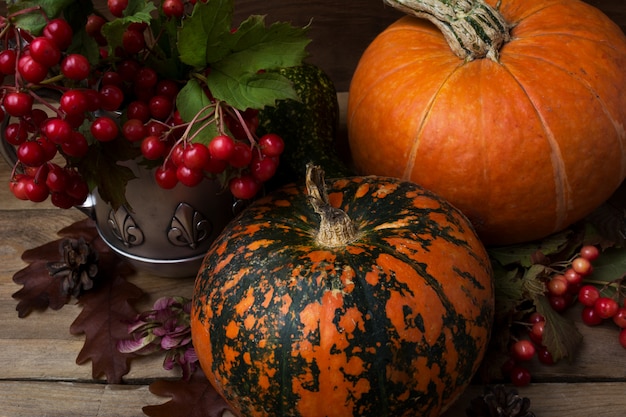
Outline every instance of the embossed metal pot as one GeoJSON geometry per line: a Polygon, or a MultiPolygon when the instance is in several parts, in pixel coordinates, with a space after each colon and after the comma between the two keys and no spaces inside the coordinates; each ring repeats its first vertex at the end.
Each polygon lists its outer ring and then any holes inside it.
{"type": "MultiPolygon", "coordinates": [[[[232,218],[236,203],[231,194],[227,192],[222,192],[217,182],[206,179],[199,185],[192,188],[179,184],[174,189],[168,190],[163,189],[156,184],[153,173],[133,162],[126,162],[126,166],[133,170],[137,178],[128,182],[126,193],[128,204],[116,210],[100,198],[96,189],[79,209],[95,220],[98,232],[105,243],[139,270],[165,277],[191,277],[195,276],[206,251],[212,242],[232,218]]],[[[10,164],[14,164],[17,159],[14,148],[0,137],[0,153],[10,164]]]]}
{"type": "Polygon", "coordinates": [[[221,191],[218,182],[206,179],[197,187],[187,187],[181,184],[170,190],[163,189],[156,184],[153,173],[131,161],[125,164],[134,171],[137,178],[128,182],[126,193],[128,204],[116,210],[100,198],[96,188],[92,196],[92,203],[80,208],[95,219],[98,232],[107,245],[134,265],[137,269],[149,272],[159,276],[176,277],[188,277],[195,276],[203,258],[211,243],[233,217],[234,201],[230,193],[221,191]]]}

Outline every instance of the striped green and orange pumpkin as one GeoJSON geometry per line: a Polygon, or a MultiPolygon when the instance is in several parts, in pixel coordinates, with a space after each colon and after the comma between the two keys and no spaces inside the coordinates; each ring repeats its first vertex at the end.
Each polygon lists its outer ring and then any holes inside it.
{"type": "Polygon", "coordinates": [[[272,416],[341,417],[356,416],[437,416],[463,392],[481,362],[490,335],[494,305],[492,273],[487,253],[466,217],[448,203],[413,183],[385,177],[357,177],[333,180],[326,186],[319,170],[308,168],[306,185],[285,187],[255,202],[227,226],[208,252],[196,280],[191,321],[193,342],[202,368],[214,387],[242,417],[272,416]]]}

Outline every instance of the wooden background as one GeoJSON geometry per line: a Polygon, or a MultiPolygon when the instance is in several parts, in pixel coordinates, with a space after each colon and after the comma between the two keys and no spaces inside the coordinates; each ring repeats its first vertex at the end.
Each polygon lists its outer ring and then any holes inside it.
{"type": "MultiPolygon", "coordinates": [[[[383,0],[277,0],[273,1],[261,0],[235,0],[235,18],[237,22],[252,14],[267,15],[267,22],[286,21],[298,26],[311,24],[310,35],[313,40],[308,49],[311,62],[319,66],[329,74],[335,83],[338,91],[348,91],[351,76],[362,53],[375,36],[403,14],[383,4],[383,0]]],[[[626,0],[585,0],[603,11],[626,31],[626,0]]],[[[106,10],[106,0],[95,0],[98,10],[106,10]]],[[[6,1],[1,1],[0,6],[0,13],[6,15],[6,1]]]]}

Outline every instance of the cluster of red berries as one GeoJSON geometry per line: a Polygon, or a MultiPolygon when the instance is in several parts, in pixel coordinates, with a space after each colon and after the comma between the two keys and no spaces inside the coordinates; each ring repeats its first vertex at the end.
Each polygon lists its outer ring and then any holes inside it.
{"type": "MultiPolygon", "coordinates": [[[[155,173],[157,183],[164,188],[172,188],[179,182],[188,186],[195,186],[206,177],[223,179],[235,198],[248,199],[256,195],[264,182],[274,175],[285,143],[274,133],[258,138],[255,133],[258,123],[258,110],[240,111],[224,103],[211,99],[210,91],[205,91],[212,103],[194,123],[208,125],[211,121],[216,123],[218,135],[208,144],[194,143],[194,129],[180,118],[175,101],[182,86],[179,82],[159,76],[153,68],[143,64],[145,55],[151,52],[145,40],[156,37],[146,23],[131,23],[124,32],[122,46],[115,57],[108,58],[107,41],[102,34],[102,26],[107,22],[100,16],[92,13],[86,21],[85,32],[101,46],[101,58],[99,66],[92,65],[84,55],[68,52],[74,36],[72,29],[64,19],[50,19],[39,37],[12,25],[11,16],[0,19],[4,35],[0,48],[0,103],[0,120],[5,119],[3,139],[16,148],[17,163],[10,181],[11,192],[19,199],[41,202],[50,197],[54,205],[65,209],[81,203],[88,197],[89,188],[79,168],[79,161],[87,155],[92,145],[119,140],[131,143],[144,157],[162,163],[155,173]],[[55,100],[45,97],[44,92],[54,92],[55,100]]],[[[161,5],[163,13],[170,18],[181,18],[186,3],[181,0],[166,0],[161,5]]],[[[122,16],[128,0],[109,0],[108,5],[112,16],[122,16]]]]}
{"type": "MultiPolygon", "coordinates": [[[[593,267],[593,262],[600,257],[600,251],[595,245],[583,245],[576,256],[560,271],[550,276],[545,284],[547,297],[551,307],[554,311],[562,313],[577,303],[582,305],[581,321],[585,324],[593,327],[611,320],[620,329],[618,341],[626,349],[626,306],[623,300],[621,306],[619,300],[623,298],[624,276],[613,282],[601,284],[592,281],[593,267]],[[611,287],[618,288],[609,295],[603,295],[603,290],[607,290],[611,287]]],[[[531,379],[530,370],[523,364],[536,356],[540,363],[549,365],[555,363],[552,355],[542,342],[546,321],[541,314],[534,312],[530,315],[527,325],[527,338],[515,340],[511,345],[509,360],[502,367],[503,374],[509,377],[513,384],[519,386],[527,385],[531,379]]]]}

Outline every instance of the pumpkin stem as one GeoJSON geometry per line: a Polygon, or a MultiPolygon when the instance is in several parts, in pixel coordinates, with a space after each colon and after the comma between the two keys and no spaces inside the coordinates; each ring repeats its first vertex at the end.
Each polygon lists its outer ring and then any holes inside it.
{"type": "Polygon", "coordinates": [[[462,59],[469,61],[485,57],[498,61],[498,52],[502,45],[510,40],[510,26],[496,9],[482,0],[382,0],[387,4],[405,13],[429,20],[441,31],[452,51],[462,59]]]}
{"type": "Polygon", "coordinates": [[[317,165],[307,164],[306,179],[306,187],[309,200],[315,211],[321,217],[319,229],[316,238],[317,242],[320,246],[332,248],[344,246],[353,241],[358,237],[357,229],[351,219],[342,209],[331,206],[326,188],[323,169],[317,165]]]}

